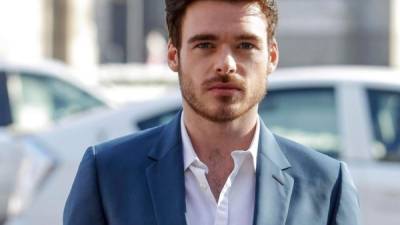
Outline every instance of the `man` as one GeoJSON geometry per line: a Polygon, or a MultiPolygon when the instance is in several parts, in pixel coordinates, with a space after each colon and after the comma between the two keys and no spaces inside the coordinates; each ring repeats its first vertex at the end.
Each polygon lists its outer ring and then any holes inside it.
{"type": "Polygon", "coordinates": [[[172,70],[178,72],[183,100],[183,110],[168,124],[92,147],[84,155],[64,211],[64,225],[71,225],[118,225],[138,224],[149,225],[206,225],[210,224],[237,225],[255,224],[260,225],[346,225],[358,225],[358,205],[355,190],[344,164],[271,133],[259,118],[257,112],[258,104],[265,95],[267,87],[267,76],[276,68],[278,61],[278,49],[274,34],[277,17],[276,5],[273,0],[222,1],[200,0],[195,1],[181,0],[166,0],[167,22],[170,37],[168,49],[168,64],[172,70]]]}

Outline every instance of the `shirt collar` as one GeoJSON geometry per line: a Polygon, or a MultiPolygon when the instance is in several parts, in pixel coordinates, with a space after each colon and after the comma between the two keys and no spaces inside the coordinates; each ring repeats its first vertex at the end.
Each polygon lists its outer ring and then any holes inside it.
{"type": "MultiPolygon", "coordinates": [[[[184,112],[182,112],[181,117],[181,121],[180,125],[181,129],[181,135],[183,147],[184,169],[185,172],[190,166],[192,164],[195,162],[202,164],[197,155],[194,149],[186,128],[184,122],[184,112]]],[[[258,116],[256,124],[256,129],[251,143],[250,146],[246,151],[250,152],[252,157],[254,169],[256,169],[257,163],[257,158],[259,141],[260,129],[260,119],[258,116]]]]}
{"type": "Polygon", "coordinates": [[[183,146],[184,167],[184,171],[186,171],[193,162],[198,161],[200,160],[194,150],[193,146],[189,137],[186,127],[184,123],[184,112],[182,112],[181,117],[181,135],[183,146]]]}

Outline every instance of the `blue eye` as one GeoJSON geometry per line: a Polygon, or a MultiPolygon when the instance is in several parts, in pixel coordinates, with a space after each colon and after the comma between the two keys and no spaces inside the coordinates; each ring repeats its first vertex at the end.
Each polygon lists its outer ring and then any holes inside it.
{"type": "Polygon", "coordinates": [[[205,49],[212,48],[213,48],[213,45],[212,44],[208,42],[203,42],[205,43],[200,43],[195,46],[195,48],[205,49]]]}
{"type": "Polygon", "coordinates": [[[256,47],[252,44],[248,42],[244,42],[239,44],[239,48],[244,49],[252,49],[256,47]]]}

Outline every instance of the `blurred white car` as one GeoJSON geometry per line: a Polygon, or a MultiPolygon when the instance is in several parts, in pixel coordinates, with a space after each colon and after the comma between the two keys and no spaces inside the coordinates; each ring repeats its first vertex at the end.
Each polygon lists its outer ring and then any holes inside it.
{"type": "MultiPolygon", "coordinates": [[[[71,70],[59,63],[53,62],[42,62],[34,65],[30,64],[11,62],[0,62],[0,128],[2,133],[0,139],[0,225],[5,217],[10,193],[14,190],[16,174],[22,161],[26,169],[27,163],[27,159],[33,154],[41,154],[39,150],[33,153],[32,148],[27,148],[23,147],[24,143],[19,143],[19,139],[25,139],[21,136],[47,128],[58,122],[71,116],[89,112],[95,110],[108,109],[109,105],[100,94],[81,84],[82,82],[73,77],[71,70]]],[[[52,168],[51,163],[46,167],[48,169],[52,168]]],[[[37,162],[34,166],[38,166],[37,162]]]]}
{"type": "MultiPolygon", "coordinates": [[[[269,90],[267,98],[260,105],[259,112],[266,124],[276,133],[295,140],[331,156],[347,162],[359,190],[364,225],[397,225],[399,220],[400,202],[400,73],[385,68],[363,67],[322,67],[313,68],[280,69],[269,77],[269,90]]],[[[6,224],[9,225],[49,225],[62,224],[62,211],[66,198],[85,148],[98,142],[164,123],[180,109],[181,101],[179,92],[155,101],[132,105],[116,110],[76,117],[71,117],[49,130],[30,137],[30,142],[34,142],[38,148],[46,149],[47,154],[56,161],[55,167],[44,182],[36,180],[34,191],[31,191],[29,201],[24,200],[26,207],[6,224]]],[[[31,176],[26,176],[21,180],[30,180],[31,176]]]]}

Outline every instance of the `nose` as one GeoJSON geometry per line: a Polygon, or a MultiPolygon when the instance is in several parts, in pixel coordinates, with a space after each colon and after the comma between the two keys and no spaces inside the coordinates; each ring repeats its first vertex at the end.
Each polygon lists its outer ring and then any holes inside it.
{"type": "Polygon", "coordinates": [[[215,70],[218,75],[226,75],[231,74],[236,72],[237,68],[236,62],[235,58],[232,53],[229,49],[221,49],[220,55],[219,53],[215,65],[215,70]]]}

